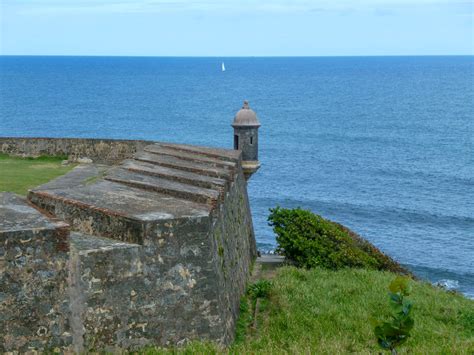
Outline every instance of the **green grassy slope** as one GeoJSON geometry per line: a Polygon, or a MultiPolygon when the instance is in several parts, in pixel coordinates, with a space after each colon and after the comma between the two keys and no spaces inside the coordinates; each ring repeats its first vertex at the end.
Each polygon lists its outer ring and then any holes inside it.
{"type": "Polygon", "coordinates": [[[13,192],[21,195],[25,195],[29,189],[47,182],[70,171],[74,167],[73,165],[61,166],[61,162],[65,157],[40,157],[35,159],[29,158],[10,157],[0,153],[0,192],[4,191],[13,192]]]}
{"type": "MultiPolygon", "coordinates": [[[[226,352],[238,354],[245,353],[338,354],[354,353],[371,354],[382,353],[373,334],[371,319],[383,320],[390,312],[387,287],[396,276],[388,272],[350,269],[335,271],[317,269],[308,270],[286,267],[279,270],[273,280],[274,285],[269,299],[260,305],[256,324],[252,318],[252,312],[244,305],[244,311],[240,317],[237,341],[227,350],[220,349],[211,344],[193,343],[177,352],[182,353],[217,353],[226,352]]],[[[413,288],[412,294],[408,297],[414,304],[415,325],[410,339],[399,350],[399,354],[474,354],[474,302],[459,295],[435,288],[426,283],[411,281],[413,288]]],[[[149,349],[142,352],[149,354],[168,353],[176,350],[149,349]]]]}

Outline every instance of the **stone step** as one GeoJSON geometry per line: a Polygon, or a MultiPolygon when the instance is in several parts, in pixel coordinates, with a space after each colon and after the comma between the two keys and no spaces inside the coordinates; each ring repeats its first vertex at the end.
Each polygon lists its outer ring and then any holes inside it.
{"type": "Polygon", "coordinates": [[[119,249],[139,248],[140,246],[136,244],[127,243],[108,238],[101,237],[82,233],[78,232],[71,232],[70,237],[70,243],[71,251],[73,250],[81,255],[87,255],[93,253],[98,253],[107,252],[119,249]]]}
{"type": "Polygon", "coordinates": [[[214,158],[217,158],[237,163],[240,161],[241,152],[237,150],[226,149],[218,148],[213,148],[198,146],[190,145],[186,145],[167,143],[157,143],[162,147],[175,150],[181,152],[194,153],[214,158]]]}
{"type": "Polygon", "coordinates": [[[135,172],[159,177],[170,180],[184,183],[196,186],[222,191],[227,190],[229,184],[226,180],[181,170],[170,168],[150,163],[146,163],[141,161],[131,160],[125,160],[121,166],[125,169],[135,172]]]}
{"type": "Polygon", "coordinates": [[[204,218],[209,216],[212,209],[211,205],[173,197],[165,194],[133,187],[106,180],[100,180],[91,184],[73,188],[55,189],[35,189],[30,191],[28,197],[32,203],[53,215],[71,224],[71,229],[88,234],[95,235],[137,244],[142,244],[147,233],[149,226],[158,223],[166,223],[175,219],[183,219],[204,218]]]}
{"type": "Polygon", "coordinates": [[[118,167],[109,170],[105,179],[111,181],[146,190],[153,191],[169,195],[178,198],[194,201],[200,203],[210,204],[211,206],[216,207],[221,193],[217,190],[209,189],[170,180],[150,175],[142,174],[118,167]]]}
{"type": "Polygon", "coordinates": [[[225,160],[220,157],[219,158],[211,157],[196,152],[180,151],[175,149],[171,149],[163,146],[159,144],[152,144],[154,145],[149,145],[144,148],[144,151],[149,153],[161,155],[172,156],[182,159],[200,163],[204,163],[213,166],[224,168],[228,168],[234,170],[237,166],[237,162],[225,160]]]}
{"type": "Polygon", "coordinates": [[[140,152],[135,155],[133,159],[140,161],[154,164],[170,168],[187,171],[207,176],[219,178],[227,180],[232,181],[234,177],[234,173],[230,169],[212,166],[201,163],[193,162],[177,158],[178,157],[159,155],[146,152],[140,152]]]}
{"type": "MultiPolygon", "coordinates": [[[[0,238],[6,236],[13,236],[19,239],[26,237],[23,239],[31,239],[31,237],[38,239],[45,238],[46,235],[52,235],[66,227],[64,241],[67,245],[68,225],[47,217],[28,203],[25,199],[15,194],[7,192],[0,192],[0,238]]],[[[60,240],[53,240],[55,237],[50,238],[55,242],[60,242],[60,240]]],[[[2,246],[4,245],[0,242],[2,246]]]]}
{"type": "Polygon", "coordinates": [[[264,254],[258,257],[257,256],[256,262],[259,264],[265,265],[268,267],[276,267],[285,265],[288,262],[284,256],[272,254],[264,254]]]}

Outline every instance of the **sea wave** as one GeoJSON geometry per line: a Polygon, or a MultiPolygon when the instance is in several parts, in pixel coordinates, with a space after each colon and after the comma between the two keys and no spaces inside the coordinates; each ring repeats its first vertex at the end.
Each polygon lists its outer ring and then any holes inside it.
{"type": "Polygon", "coordinates": [[[436,226],[441,225],[445,226],[452,225],[472,232],[467,234],[474,234],[474,217],[466,215],[444,214],[418,210],[413,210],[406,208],[400,208],[392,206],[359,204],[357,203],[325,200],[303,199],[294,199],[288,198],[282,199],[260,198],[252,198],[253,205],[256,207],[261,206],[280,206],[290,208],[299,207],[309,209],[315,213],[326,215],[337,215],[342,216],[346,214],[353,216],[384,220],[399,224],[403,223],[407,223],[436,226]]]}
{"type": "Polygon", "coordinates": [[[457,290],[459,287],[459,281],[455,280],[447,279],[442,279],[433,283],[434,285],[442,288],[448,290],[457,290]]]}
{"type": "Polygon", "coordinates": [[[437,268],[413,264],[405,264],[405,266],[414,272],[417,276],[430,282],[434,285],[450,291],[457,291],[462,293],[469,298],[474,299],[474,270],[471,272],[462,272],[450,270],[443,268],[437,268]]]}

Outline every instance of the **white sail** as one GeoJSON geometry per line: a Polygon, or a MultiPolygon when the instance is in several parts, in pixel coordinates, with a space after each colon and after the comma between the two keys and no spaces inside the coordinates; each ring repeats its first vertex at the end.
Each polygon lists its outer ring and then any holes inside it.
{"type": "Polygon", "coordinates": [[[221,66],[222,68],[222,72],[224,72],[226,70],[225,67],[224,63],[223,61],[221,66]]]}

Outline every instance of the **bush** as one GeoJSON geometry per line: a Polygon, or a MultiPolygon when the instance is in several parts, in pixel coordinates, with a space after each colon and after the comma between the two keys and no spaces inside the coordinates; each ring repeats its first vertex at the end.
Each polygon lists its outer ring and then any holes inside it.
{"type": "Polygon", "coordinates": [[[293,209],[286,209],[278,207],[270,209],[269,224],[277,235],[276,239],[278,243],[277,251],[299,266],[309,268],[316,266],[335,270],[348,267],[384,270],[405,274],[409,274],[409,272],[368,242],[350,230],[339,224],[325,219],[318,215],[314,214],[310,211],[299,208],[293,209]]]}

